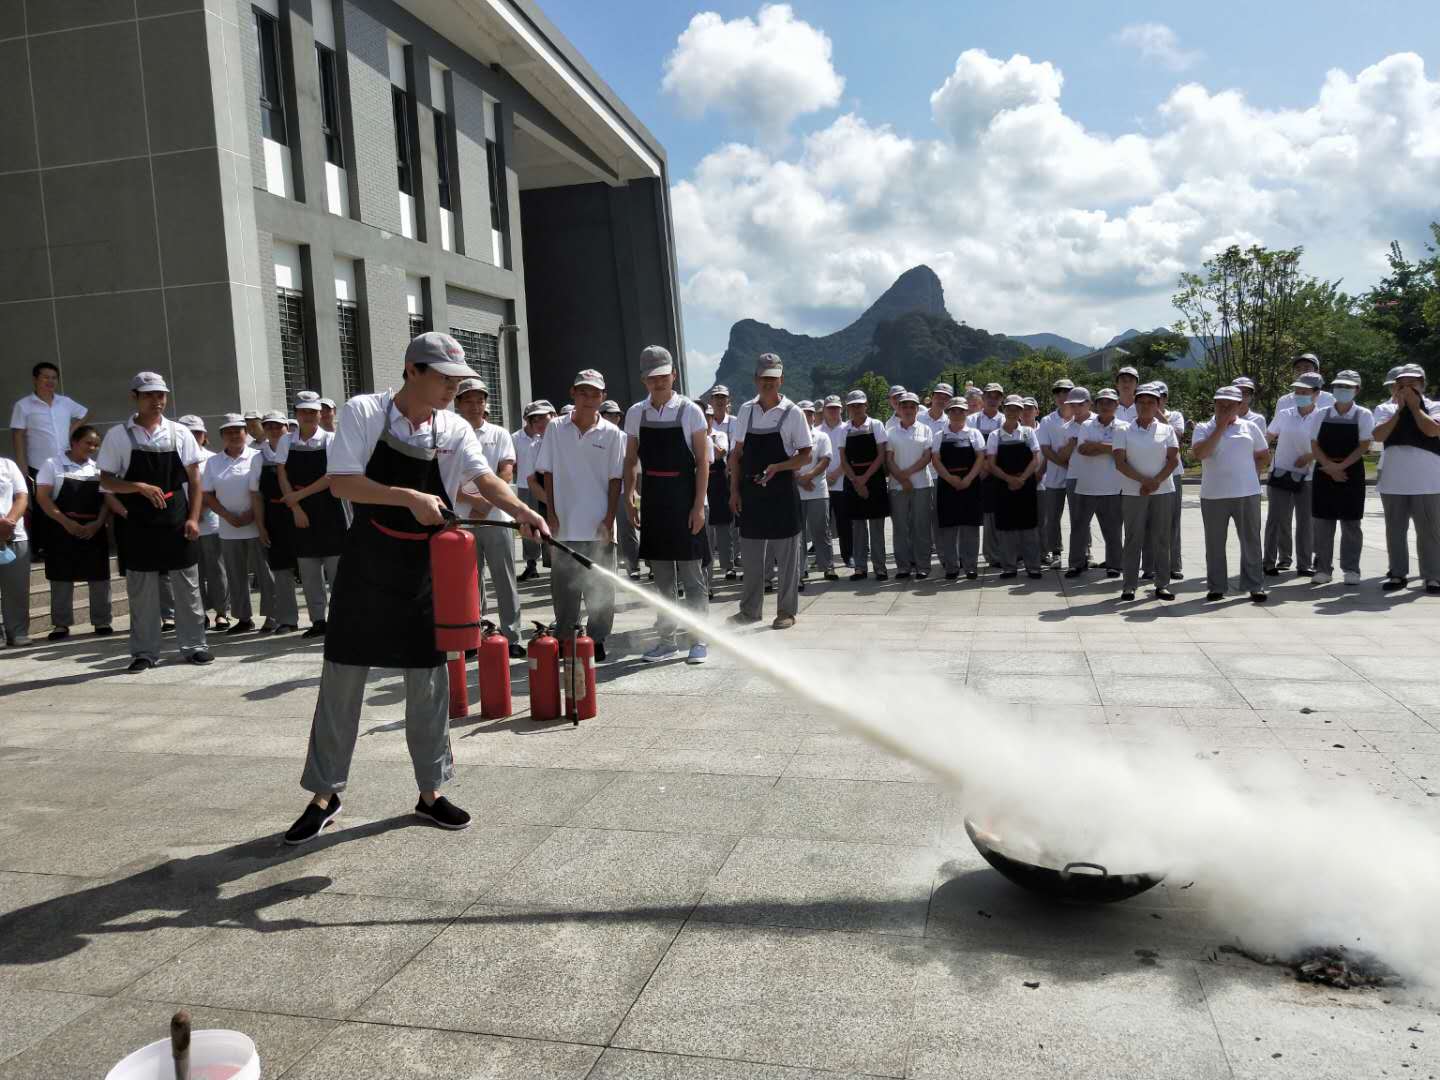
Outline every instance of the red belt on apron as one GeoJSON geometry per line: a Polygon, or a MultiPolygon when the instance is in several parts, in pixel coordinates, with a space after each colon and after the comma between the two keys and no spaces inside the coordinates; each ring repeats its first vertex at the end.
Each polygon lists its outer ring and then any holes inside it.
{"type": "Polygon", "coordinates": [[[372,518],[369,523],[383,534],[394,539],[419,542],[429,540],[431,535],[424,533],[403,532],[389,528],[372,518]]]}
{"type": "Polygon", "coordinates": [[[659,478],[677,478],[681,475],[680,471],[663,471],[651,470],[643,473],[644,476],[659,478]]]}
{"type": "Polygon", "coordinates": [[[78,521],[87,520],[93,520],[98,518],[99,514],[88,513],[66,512],[66,516],[78,521]]]}

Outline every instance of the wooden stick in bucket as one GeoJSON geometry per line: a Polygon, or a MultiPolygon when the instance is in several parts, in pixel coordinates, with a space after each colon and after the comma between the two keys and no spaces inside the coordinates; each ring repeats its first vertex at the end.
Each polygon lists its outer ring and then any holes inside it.
{"type": "Polygon", "coordinates": [[[188,1011],[182,1009],[173,1016],[170,1026],[171,1046],[176,1080],[190,1080],[191,1015],[188,1011]]]}

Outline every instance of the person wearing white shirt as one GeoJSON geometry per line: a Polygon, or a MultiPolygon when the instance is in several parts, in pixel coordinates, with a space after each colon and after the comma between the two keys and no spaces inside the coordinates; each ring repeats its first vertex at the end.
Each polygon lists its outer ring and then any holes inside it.
{"type": "Polygon", "coordinates": [[[261,545],[274,578],[273,605],[260,629],[261,634],[298,632],[299,611],[295,592],[298,564],[295,536],[296,530],[294,513],[286,499],[279,472],[288,456],[288,446],[292,437],[289,431],[287,418],[280,411],[268,411],[262,418],[261,424],[264,437],[256,446],[260,456],[259,509],[256,520],[261,545]]]}
{"type": "Polygon", "coordinates": [[[1240,376],[1232,381],[1232,385],[1240,389],[1242,396],[1242,407],[1239,413],[1240,417],[1254,423],[1264,434],[1267,430],[1268,424],[1265,415],[1253,409],[1253,403],[1256,392],[1256,385],[1252,379],[1246,376],[1240,376]]]}
{"type": "Polygon", "coordinates": [[[715,454],[710,473],[707,497],[709,517],[710,542],[713,564],[711,569],[723,571],[726,582],[738,579],[737,567],[739,563],[739,521],[729,507],[729,483],[728,458],[735,443],[737,417],[729,411],[731,396],[727,386],[716,383],[707,396],[712,412],[706,414],[715,454]]]}
{"type": "Polygon", "coordinates": [[[74,590],[76,582],[87,582],[90,620],[94,634],[104,636],[112,633],[111,581],[108,525],[110,510],[100,490],[100,470],[94,458],[101,441],[97,429],[84,423],[71,432],[69,451],[42,464],[36,478],[37,503],[56,528],[45,558],[45,573],[50,588],[51,640],[67,639],[74,622],[74,590]]]}
{"type": "Polygon", "coordinates": [[[1196,457],[1202,461],[1201,502],[1209,601],[1222,599],[1229,585],[1226,545],[1230,525],[1233,520],[1241,550],[1240,580],[1253,602],[1262,603],[1268,599],[1262,563],[1260,474],[1269,462],[1268,441],[1261,427],[1243,417],[1243,395],[1234,385],[1220,388],[1214,394],[1215,417],[1196,425],[1191,445],[1196,457]]]}
{"type": "Polygon", "coordinates": [[[320,428],[320,398],[314,391],[300,391],[294,404],[299,430],[283,439],[276,454],[279,481],[284,503],[293,513],[293,539],[298,574],[311,623],[302,638],[324,637],[328,627],[328,590],[333,587],[349,524],[344,504],[333,495],[328,469],[329,447],[335,435],[320,428]]]}
{"type": "Polygon", "coordinates": [[[1360,375],[1353,370],[1341,371],[1332,382],[1334,404],[1317,408],[1312,430],[1311,449],[1316,465],[1313,481],[1314,585],[1330,584],[1334,570],[1334,539],[1337,522],[1341,530],[1340,558],[1346,586],[1360,584],[1360,560],[1363,543],[1362,523],[1366,496],[1364,458],[1372,442],[1375,424],[1372,412],[1353,403],[1360,385],[1360,375]]]}
{"type": "MultiPolygon", "coordinates": [[[[205,505],[200,516],[198,544],[200,557],[197,564],[202,603],[206,613],[206,626],[210,627],[208,612],[213,610],[215,615],[214,629],[222,632],[228,629],[229,599],[228,581],[223,562],[218,515],[205,505]]],[[[188,414],[179,418],[179,422],[191,432],[199,449],[202,488],[192,493],[187,489],[187,498],[199,500],[204,504],[203,475],[206,462],[216,454],[208,448],[208,432],[204,419],[196,414],[188,414]]]]}
{"type": "MultiPolygon", "coordinates": [[[[556,411],[548,401],[538,400],[527,405],[523,411],[524,426],[511,434],[515,455],[515,482],[518,496],[524,504],[544,517],[545,511],[530,484],[530,478],[535,472],[534,465],[545,430],[556,411]]],[[[520,583],[538,577],[537,562],[548,568],[552,566],[550,549],[533,540],[525,539],[522,543],[522,555],[526,563],[525,568],[516,578],[520,583]]],[[[631,565],[631,577],[638,577],[638,563],[631,565]]]]}
{"type": "Polygon", "coordinates": [[[822,571],[825,580],[839,580],[833,565],[834,558],[829,529],[829,485],[827,477],[835,456],[832,441],[822,426],[814,422],[817,412],[813,402],[801,401],[799,405],[811,426],[812,452],[810,460],[797,476],[803,521],[803,527],[799,549],[799,591],[804,592],[808,575],[807,538],[814,549],[816,568],[822,571]]]}
{"type": "Polygon", "coordinates": [[[1138,414],[1136,399],[1139,382],[1139,373],[1135,367],[1126,365],[1120,368],[1116,374],[1115,388],[1118,396],[1116,411],[1116,420],[1125,423],[1133,421],[1138,414]]]}
{"type": "Polygon", "coordinates": [[[199,591],[199,521],[203,507],[200,498],[189,498],[185,492],[199,492],[200,449],[189,431],[163,416],[170,391],[160,374],[142,371],[131,380],[130,391],[138,410],[129,420],[108,430],[98,453],[102,489],[118,496],[120,520],[117,524],[118,549],[125,569],[130,615],[131,674],[145,671],[158,664],[162,629],[159,578],[167,575],[174,599],[179,653],[192,664],[206,665],[214,659],[206,646],[205,619],[199,591]]]}
{"type": "MultiPolygon", "coordinates": [[[[946,428],[950,422],[947,413],[948,404],[955,397],[953,384],[939,381],[932,390],[929,406],[919,412],[917,419],[929,428],[932,441],[934,434],[946,428]]],[[[938,487],[936,470],[933,459],[927,469],[931,484],[929,491],[929,549],[939,552],[939,530],[937,512],[938,487]]]]}
{"type": "Polygon", "coordinates": [[[832,452],[826,475],[829,491],[828,501],[832,529],[838,540],[841,563],[848,567],[853,565],[852,547],[853,535],[844,493],[844,473],[841,466],[839,450],[846,421],[843,416],[843,405],[839,395],[829,395],[824,400],[821,411],[823,418],[817,430],[823,432],[829,440],[832,452]]]}
{"type": "Polygon", "coordinates": [[[987,468],[991,476],[1003,485],[994,514],[1002,578],[1015,578],[1018,574],[1018,564],[1023,561],[1030,579],[1039,579],[1042,575],[1039,550],[1038,525],[1037,477],[1043,467],[1043,458],[1033,429],[1022,425],[1020,421],[1024,406],[1020,396],[1012,395],[1004,401],[1004,420],[1001,426],[990,433],[986,444],[987,468]]]}
{"type": "MultiPolygon", "coordinates": [[[[1173,477],[1175,485],[1175,497],[1172,501],[1171,556],[1171,580],[1180,580],[1183,576],[1181,533],[1182,525],[1183,481],[1184,465],[1183,458],[1173,477]]],[[[1177,437],[1183,444],[1187,427],[1186,417],[1179,409],[1169,409],[1168,385],[1164,381],[1156,380],[1154,384],[1161,393],[1161,407],[1159,415],[1175,430],[1177,437]]],[[[1142,553],[1142,577],[1149,579],[1153,577],[1153,569],[1149,563],[1149,549],[1142,553]]]]}
{"type": "Polygon", "coordinates": [[[1293,549],[1296,571],[1301,577],[1313,574],[1312,480],[1315,460],[1312,451],[1313,425],[1317,412],[1317,396],[1322,380],[1317,373],[1306,373],[1296,377],[1289,396],[1295,403],[1292,407],[1277,411],[1267,428],[1267,435],[1274,444],[1274,456],[1270,472],[1263,546],[1263,563],[1266,576],[1276,576],[1291,568],[1293,549]]]}
{"type": "Polygon", "coordinates": [[[336,403],[331,399],[322,396],[319,400],[319,428],[333,435],[336,429],[335,425],[336,417],[336,403]]]}
{"type": "Polygon", "coordinates": [[[1115,464],[1121,479],[1121,498],[1124,533],[1122,600],[1134,600],[1139,580],[1142,550],[1150,549],[1157,599],[1167,602],[1175,598],[1169,586],[1171,521],[1170,502],[1177,497],[1173,474],[1179,466],[1179,440],[1172,426],[1160,416],[1160,389],[1152,383],[1137,388],[1135,421],[1119,425],[1112,444],[1115,464]]]}
{"type": "Polygon", "coordinates": [[[1055,409],[1041,419],[1036,429],[1036,439],[1046,463],[1038,493],[1040,520],[1041,563],[1058,565],[1063,550],[1062,525],[1067,494],[1068,456],[1061,456],[1067,440],[1064,431],[1071,411],[1066,399],[1075,386],[1069,378],[1058,380],[1051,386],[1055,409]]]}
{"type": "Polygon", "coordinates": [[[201,481],[206,506],[219,518],[218,533],[228,590],[229,611],[236,619],[225,632],[227,637],[255,631],[249,582],[252,575],[257,579],[260,592],[260,612],[269,622],[274,617],[276,582],[260,541],[259,521],[264,511],[259,493],[262,464],[261,451],[249,444],[245,419],[241,414],[230,413],[223,416],[220,430],[222,449],[204,462],[201,481]]]}
{"type": "Polygon", "coordinates": [[[863,390],[855,389],[846,396],[846,406],[849,416],[836,448],[840,457],[845,481],[844,495],[847,515],[851,522],[853,567],[851,581],[866,580],[872,559],[877,580],[887,580],[885,540],[885,522],[890,510],[888,486],[878,474],[885,464],[888,435],[884,424],[868,414],[868,399],[863,390]]]}
{"type": "Polygon", "coordinates": [[[930,571],[930,515],[932,487],[930,468],[933,433],[930,427],[918,420],[919,404],[917,395],[907,391],[899,395],[897,416],[887,425],[886,452],[897,579],[927,579],[930,571]]]}
{"type": "Polygon", "coordinates": [[[778,355],[768,352],[758,358],[754,375],[757,396],[743,405],[738,414],[730,461],[731,510],[740,518],[742,588],[739,610],[731,620],[743,624],[759,621],[762,615],[765,577],[772,558],[778,566],[777,614],[771,626],[779,631],[793,627],[798,610],[798,591],[803,521],[796,474],[810,464],[813,442],[806,414],[781,393],[784,366],[778,355]]]}
{"type": "Polygon", "coordinates": [[[1389,571],[1381,587],[1388,592],[1403,589],[1408,584],[1409,562],[1408,528],[1412,519],[1415,525],[1419,568],[1427,593],[1440,594],[1440,402],[1425,397],[1426,375],[1418,365],[1406,365],[1397,375],[1392,401],[1380,405],[1374,412],[1374,438],[1385,443],[1384,464],[1377,486],[1384,508],[1389,571]]]}
{"type": "MultiPolygon", "coordinates": [[[[625,567],[632,579],[640,578],[639,543],[638,534],[627,513],[620,512],[616,518],[619,563],[625,567]]],[[[602,404],[600,412],[603,418],[621,430],[623,436],[624,412],[616,401],[607,398],[602,404]]]]}
{"type": "Polygon", "coordinates": [[[27,478],[17,462],[7,458],[0,458],[0,617],[5,643],[12,647],[23,647],[29,645],[31,558],[24,518],[29,501],[27,478]]]}
{"type": "Polygon", "coordinates": [[[986,466],[986,438],[966,423],[966,401],[960,398],[953,398],[947,405],[948,425],[936,431],[932,445],[932,457],[937,474],[937,519],[939,527],[938,550],[947,581],[958,580],[963,566],[968,580],[977,580],[980,543],[980,528],[983,521],[983,499],[981,486],[986,466]]]}
{"type": "MultiPolygon", "coordinates": [[[[598,414],[605,394],[605,379],[599,371],[588,368],[575,375],[570,392],[575,409],[547,427],[536,463],[536,476],[543,485],[551,535],[613,573],[616,569],[615,525],[622,493],[627,439],[621,430],[598,414]]],[[[550,582],[552,602],[559,634],[563,640],[579,625],[582,603],[586,612],[586,633],[594,640],[596,662],[607,660],[606,645],[614,620],[615,592],[613,581],[565,556],[553,566],[550,582]]]]}
{"type": "Polygon", "coordinates": [[[429,539],[463,503],[476,499],[514,514],[524,531],[544,537],[549,527],[492,472],[470,425],[448,408],[462,379],[478,377],[465,361],[464,348],[450,335],[428,332],[413,339],[405,352],[403,386],[398,392],[356,395],[344,405],[326,458],[333,493],[352,504],[354,516],[332,593],[319,687],[301,785],[313,798],[283,838],[291,846],[312,841],[341,810],[340,792],[346,788],[369,674],[372,666],[404,670],[406,739],[419,792],[414,814],[443,829],[468,827],[471,816],[441,795],[440,788],[454,775],[449,735],[449,687],[445,653],[436,650],[434,590],[429,539]]]}
{"type": "MultiPolygon", "coordinates": [[[[64,454],[70,444],[70,436],[76,427],[89,414],[86,407],[58,392],[59,370],[53,362],[41,361],[32,367],[33,392],[17,401],[13,407],[10,424],[15,461],[27,479],[30,497],[34,499],[34,487],[39,468],[49,461],[64,454]]],[[[51,531],[45,518],[37,512],[38,506],[32,500],[30,504],[31,526],[28,535],[32,558],[43,557],[51,531]]]]}
{"type": "Polygon", "coordinates": [[[1120,577],[1122,558],[1123,509],[1121,502],[1121,477],[1115,466],[1113,451],[1114,441],[1120,422],[1114,418],[1119,395],[1113,388],[1105,388],[1096,395],[1096,416],[1086,419],[1071,433],[1077,441],[1068,463],[1069,474],[1076,480],[1075,498],[1071,508],[1071,530],[1068,578],[1079,578],[1089,569],[1088,545],[1092,518],[1098,518],[1105,549],[1104,567],[1108,577],[1120,577]]]}
{"type": "MultiPolygon", "coordinates": [[[[491,527],[475,529],[481,610],[486,610],[485,572],[487,568],[498,614],[497,627],[509,643],[510,656],[515,659],[525,657],[525,650],[520,644],[520,602],[514,559],[513,536],[508,529],[491,527]]],[[[460,385],[455,398],[455,411],[470,423],[492,472],[507,484],[514,482],[517,456],[510,432],[487,420],[488,388],[481,379],[465,379],[460,385]]],[[[482,520],[508,523],[514,519],[497,507],[484,507],[472,501],[471,517],[482,520]]]]}
{"type": "MultiPolygon", "coordinates": [[[[982,535],[982,552],[989,566],[999,566],[1000,557],[994,517],[1002,485],[988,472],[982,484],[982,491],[985,504],[985,518],[982,535]]],[[[1004,423],[1004,417],[1000,407],[1005,393],[1000,383],[989,383],[984,387],[982,408],[969,416],[967,423],[986,437],[1004,423]]]]}
{"type": "MultiPolygon", "coordinates": [[[[1299,380],[1301,376],[1310,373],[1320,376],[1320,360],[1313,352],[1306,352],[1295,357],[1292,362],[1292,369],[1295,380],[1299,380]]],[[[1320,389],[1313,395],[1315,408],[1319,410],[1323,410],[1334,404],[1336,400],[1332,393],[1320,389]]],[[[1292,392],[1282,396],[1276,403],[1276,414],[1297,406],[1296,395],[1292,392]]],[[[1321,376],[1321,384],[1323,387],[1323,376],[1321,376]]]]}

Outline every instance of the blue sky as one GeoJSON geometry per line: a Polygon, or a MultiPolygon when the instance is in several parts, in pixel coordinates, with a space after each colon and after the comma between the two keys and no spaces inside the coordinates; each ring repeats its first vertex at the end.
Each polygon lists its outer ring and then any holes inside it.
{"type": "Polygon", "coordinates": [[[768,58],[738,55],[720,29],[749,33],[761,19],[761,3],[544,0],[546,12],[668,148],[692,367],[703,367],[722,352],[730,321],[750,315],[813,333],[838,328],[918,257],[937,266],[956,316],[1001,332],[1053,330],[1088,341],[1108,329],[1171,320],[1168,297],[1175,267],[1194,263],[1220,238],[1307,245],[1312,271],[1362,289],[1374,276],[1389,232],[1417,247],[1427,218],[1440,215],[1440,170],[1440,21],[1434,1],[1400,0],[1382,5],[1268,0],[1181,5],[1123,3],[795,2],[771,24],[829,47],[777,76],[776,110],[812,84],[815,99],[776,124],[763,124],[764,96],[742,110],[729,109],[723,89],[707,101],[706,85],[765,82],[767,64],[789,67],[795,49],[783,45],[768,58]],[[662,89],[667,61],[699,12],[716,13],[681,56],[689,87],[662,89]],[[838,171],[859,174],[882,157],[890,166],[868,191],[838,171]],[[1354,84],[1326,105],[1321,88],[1336,69],[1354,84]],[[794,199],[789,222],[767,224],[763,208],[794,199]],[[1204,88],[1176,108],[1161,109],[1187,83],[1204,88]],[[949,104],[932,107],[931,96],[955,74],[949,104]],[[1392,59],[1418,53],[1422,67],[1392,59]],[[847,162],[840,142],[862,157],[847,162]]]}

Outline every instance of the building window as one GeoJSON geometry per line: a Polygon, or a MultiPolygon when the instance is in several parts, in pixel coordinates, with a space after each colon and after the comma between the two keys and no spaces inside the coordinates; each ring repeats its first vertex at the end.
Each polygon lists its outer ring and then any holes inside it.
{"type": "Polygon", "coordinates": [[[451,195],[451,173],[448,140],[448,124],[444,113],[437,112],[433,115],[435,136],[438,186],[438,199],[440,207],[446,210],[452,210],[451,195]]]}
{"type": "Polygon", "coordinates": [[[499,338],[493,335],[452,327],[451,334],[464,350],[467,363],[485,382],[489,389],[488,406],[490,422],[504,426],[504,401],[501,389],[501,371],[499,357],[499,338]]]}
{"type": "Polygon", "coordinates": [[[277,289],[277,304],[285,396],[287,404],[294,401],[299,392],[308,388],[309,380],[305,343],[304,320],[304,300],[303,293],[290,289],[277,289]]]}
{"type": "Polygon", "coordinates": [[[486,145],[487,166],[491,217],[491,228],[496,231],[502,231],[501,198],[501,187],[497,163],[496,143],[492,140],[487,140],[486,145]]]}
{"type": "Polygon", "coordinates": [[[259,61],[259,100],[264,136],[279,144],[288,145],[285,121],[283,71],[278,20],[256,7],[253,11],[256,26],[259,61]]]}
{"type": "Polygon", "coordinates": [[[340,116],[337,59],[333,50],[317,43],[316,47],[322,112],[322,132],[325,140],[326,158],[329,163],[338,167],[344,167],[343,145],[340,116]]]}
{"type": "Polygon", "coordinates": [[[426,332],[425,320],[423,314],[412,314],[408,315],[409,335],[410,341],[426,332]]]}
{"type": "Polygon", "coordinates": [[[337,315],[343,390],[346,400],[364,391],[357,334],[358,316],[358,305],[351,301],[338,301],[337,306],[337,315]]]}
{"type": "Polygon", "coordinates": [[[392,86],[392,106],[396,149],[399,192],[414,196],[414,172],[409,125],[409,94],[398,86],[392,86]]]}

